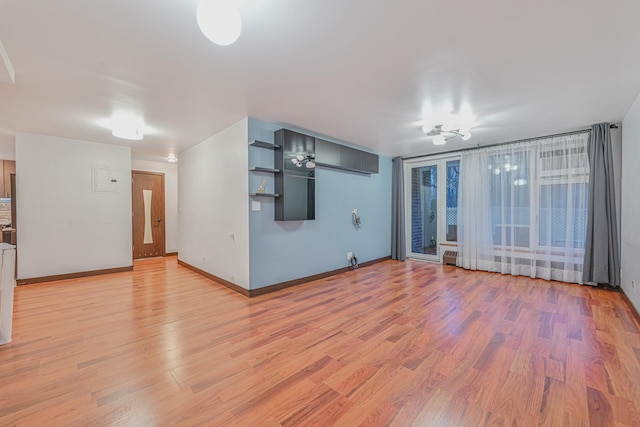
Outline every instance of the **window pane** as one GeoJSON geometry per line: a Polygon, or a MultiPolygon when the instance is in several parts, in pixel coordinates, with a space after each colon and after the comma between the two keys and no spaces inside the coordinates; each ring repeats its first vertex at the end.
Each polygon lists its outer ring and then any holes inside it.
{"type": "Polygon", "coordinates": [[[586,199],[588,195],[588,183],[577,183],[573,184],[552,184],[540,186],[539,240],[541,246],[581,248],[585,248],[586,237],[587,207],[586,199]]]}
{"type": "Polygon", "coordinates": [[[460,163],[459,159],[454,161],[447,161],[446,166],[446,241],[457,241],[457,226],[458,190],[459,183],[460,163]]]}
{"type": "Polygon", "coordinates": [[[513,152],[509,154],[492,156],[489,163],[490,183],[491,216],[493,231],[493,240],[495,245],[501,245],[525,247],[530,247],[530,195],[529,172],[529,152],[513,152]]]}

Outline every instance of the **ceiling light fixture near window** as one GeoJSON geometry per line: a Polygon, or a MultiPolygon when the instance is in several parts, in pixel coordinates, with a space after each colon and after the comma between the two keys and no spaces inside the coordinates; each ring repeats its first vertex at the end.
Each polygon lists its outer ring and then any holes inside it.
{"type": "Polygon", "coordinates": [[[458,136],[464,141],[471,139],[471,129],[475,118],[468,104],[463,104],[459,113],[452,113],[450,105],[444,105],[436,115],[431,104],[428,100],[423,106],[422,115],[422,129],[424,133],[431,137],[434,145],[444,145],[448,140],[458,136]]]}
{"type": "Polygon", "coordinates": [[[446,144],[446,140],[444,136],[440,133],[434,135],[432,139],[433,144],[436,145],[442,145],[446,144]]]}
{"type": "Polygon", "coordinates": [[[111,118],[111,123],[112,135],[119,138],[131,140],[142,140],[144,136],[144,131],[145,127],[144,120],[139,116],[133,113],[125,111],[118,111],[113,114],[111,118]]]}
{"type": "Polygon", "coordinates": [[[216,44],[223,46],[229,45],[235,42],[240,36],[242,25],[240,12],[238,8],[238,4],[232,0],[200,0],[197,6],[196,16],[198,25],[203,34],[211,41],[216,44]]]}
{"type": "Polygon", "coordinates": [[[173,163],[177,162],[178,159],[177,158],[174,154],[170,154],[167,159],[168,162],[173,163]]]}

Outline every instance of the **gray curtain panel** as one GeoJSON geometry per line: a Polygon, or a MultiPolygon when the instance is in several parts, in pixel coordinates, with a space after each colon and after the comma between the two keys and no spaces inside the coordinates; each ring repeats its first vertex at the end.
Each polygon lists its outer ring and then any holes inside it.
{"type": "Polygon", "coordinates": [[[406,258],[405,214],[404,203],[404,179],[403,162],[401,157],[397,157],[393,159],[392,168],[392,240],[391,255],[392,259],[404,261],[406,258]]]}
{"type": "Polygon", "coordinates": [[[593,282],[603,284],[608,284],[613,287],[620,287],[620,264],[616,214],[613,162],[610,129],[610,123],[592,125],[588,148],[589,164],[590,168],[587,234],[583,274],[583,282],[593,282]]]}

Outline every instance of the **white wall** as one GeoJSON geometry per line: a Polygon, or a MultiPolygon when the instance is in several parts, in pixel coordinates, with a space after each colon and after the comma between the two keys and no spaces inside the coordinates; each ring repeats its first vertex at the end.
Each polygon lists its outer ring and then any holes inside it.
{"type": "Polygon", "coordinates": [[[131,186],[130,182],[131,160],[130,148],[33,134],[17,134],[16,139],[16,174],[18,278],[22,279],[131,266],[132,262],[131,186]],[[94,168],[109,170],[108,174],[118,180],[113,186],[115,193],[95,192],[93,184],[94,168]]]}
{"type": "Polygon", "coordinates": [[[622,129],[623,136],[622,153],[621,206],[622,211],[621,220],[621,269],[622,288],[637,309],[640,313],[640,220],[640,199],[637,185],[640,181],[640,129],[640,97],[638,97],[627,114],[623,122],[622,129]],[[631,281],[635,281],[635,293],[632,287],[631,281]]]}
{"type": "Polygon", "coordinates": [[[178,167],[177,163],[161,162],[132,158],[131,163],[132,170],[141,171],[164,173],[165,179],[165,232],[166,246],[165,251],[169,253],[178,251],[178,167]]]}
{"type": "Polygon", "coordinates": [[[178,180],[179,216],[179,259],[202,270],[243,287],[249,290],[249,254],[248,137],[248,122],[246,118],[201,143],[179,154],[178,180]]]}
{"type": "Polygon", "coordinates": [[[15,160],[15,140],[11,139],[8,140],[4,139],[0,139],[0,159],[5,160],[15,160]]]}

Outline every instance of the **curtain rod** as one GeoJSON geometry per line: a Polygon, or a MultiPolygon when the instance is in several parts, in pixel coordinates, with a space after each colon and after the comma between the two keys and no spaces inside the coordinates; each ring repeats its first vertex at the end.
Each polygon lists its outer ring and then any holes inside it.
{"type": "MultiPolygon", "coordinates": [[[[402,157],[402,160],[408,160],[432,156],[434,155],[449,154],[460,152],[494,147],[499,146],[519,143],[531,141],[551,138],[574,135],[585,133],[590,133],[592,129],[583,129],[574,131],[561,133],[550,135],[523,139],[492,144],[473,147],[462,148],[449,151],[419,155],[414,156],[402,157]]],[[[616,129],[620,126],[616,124],[611,124],[609,129],[616,129]]]]}

